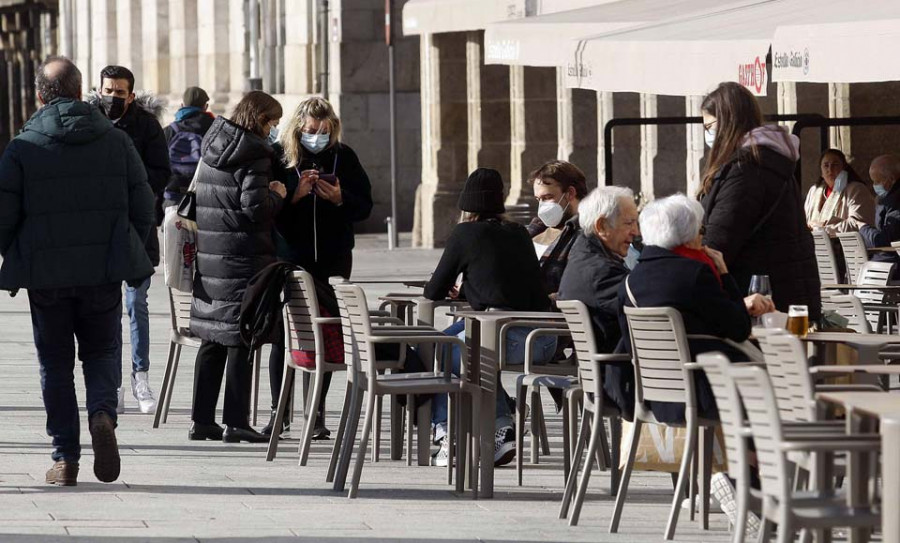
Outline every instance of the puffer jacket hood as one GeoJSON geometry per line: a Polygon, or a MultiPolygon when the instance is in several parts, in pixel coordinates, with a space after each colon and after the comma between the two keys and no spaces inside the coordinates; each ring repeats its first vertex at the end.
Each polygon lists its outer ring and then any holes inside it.
{"type": "MultiPolygon", "coordinates": [[[[135,91],[135,98],[132,105],[137,107],[150,114],[160,122],[168,107],[168,103],[166,99],[149,91],[143,90],[135,91]]],[[[103,111],[101,95],[99,91],[95,90],[89,94],[87,101],[90,104],[98,107],[103,111]]]]}
{"type": "Polygon", "coordinates": [[[745,135],[742,147],[747,147],[754,145],[767,147],[773,150],[795,163],[800,158],[800,141],[798,137],[788,132],[786,128],[774,124],[757,127],[745,135]]]}
{"type": "Polygon", "coordinates": [[[269,158],[273,157],[273,149],[266,140],[248,131],[244,128],[219,115],[214,121],[203,140],[201,148],[204,163],[216,169],[222,169],[232,167],[259,159],[269,158]]]}
{"type": "Polygon", "coordinates": [[[66,98],[59,98],[48,103],[35,113],[27,122],[23,128],[23,132],[33,131],[59,142],[78,145],[92,142],[100,138],[113,129],[113,125],[99,109],[79,100],[66,98]]]}

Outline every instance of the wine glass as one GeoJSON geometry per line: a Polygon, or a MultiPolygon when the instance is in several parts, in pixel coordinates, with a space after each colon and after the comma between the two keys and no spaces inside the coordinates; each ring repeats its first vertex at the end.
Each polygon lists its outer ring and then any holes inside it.
{"type": "MultiPolygon", "coordinates": [[[[748,291],[748,295],[759,294],[771,299],[771,289],[769,277],[768,275],[753,275],[750,282],[750,286],[748,291]]],[[[761,318],[757,316],[754,320],[757,325],[761,325],[761,318]]]]}

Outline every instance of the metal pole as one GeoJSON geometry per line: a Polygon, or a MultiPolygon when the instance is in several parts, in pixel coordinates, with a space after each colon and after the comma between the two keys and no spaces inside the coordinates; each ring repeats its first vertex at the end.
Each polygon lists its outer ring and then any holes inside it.
{"type": "Polygon", "coordinates": [[[389,74],[390,134],[391,187],[391,212],[388,223],[389,249],[393,250],[399,246],[399,240],[397,218],[397,134],[396,126],[397,120],[395,74],[395,61],[393,37],[393,14],[394,0],[386,0],[386,8],[387,34],[389,74]]]}
{"type": "Polygon", "coordinates": [[[326,101],[329,97],[329,43],[330,39],[329,18],[329,0],[321,0],[320,5],[320,25],[321,29],[320,36],[322,43],[321,77],[320,90],[326,101]]]}
{"type": "Polygon", "coordinates": [[[248,86],[248,90],[262,90],[262,81],[260,77],[260,65],[259,42],[260,35],[259,30],[259,0],[249,0],[248,8],[249,12],[249,61],[250,59],[248,86]]]}

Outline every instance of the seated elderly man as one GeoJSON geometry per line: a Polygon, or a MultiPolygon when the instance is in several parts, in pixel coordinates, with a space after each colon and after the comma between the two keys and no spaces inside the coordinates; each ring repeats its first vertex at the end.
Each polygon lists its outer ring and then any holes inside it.
{"type": "MultiPolygon", "coordinates": [[[[867,247],[877,247],[888,246],[892,242],[900,240],[900,189],[897,182],[900,177],[900,158],[896,155],[882,155],[873,160],[868,173],[874,184],[878,197],[874,225],[863,225],[859,231],[867,247]]],[[[877,253],[871,259],[883,261],[896,262],[900,260],[895,252],[877,253]]]]}
{"type": "MultiPolygon", "coordinates": [[[[702,245],[701,225],[704,212],[698,201],[678,194],[649,203],[640,215],[640,226],[644,242],[644,248],[635,268],[620,287],[618,295],[620,307],[671,307],[680,311],[687,333],[715,336],[723,340],[689,340],[692,356],[714,350],[722,352],[732,360],[746,360],[746,353],[734,345],[748,340],[751,332],[751,317],[775,310],[769,298],[755,294],[745,298],[727,268],[721,253],[702,245]]],[[[620,371],[620,379],[607,379],[604,390],[628,414],[633,414],[633,372],[629,368],[620,371]]],[[[698,372],[696,385],[700,416],[704,418],[717,418],[718,414],[710,385],[702,374],[698,372]]],[[[648,402],[648,407],[660,422],[684,423],[684,403],[648,402]]],[[[624,311],[620,311],[618,318],[625,350],[631,352],[629,333],[624,311]]]]}
{"type": "Polygon", "coordinates": [[[620,340],[618,292],[620,285],[628,273],[624,259],[633,240],[638,234],[638,214],[632,191],[626,187],[604,186],[594,190],[580,203],[579,210],[580,233],[575,240],[570,252],[568,263],[562,276],[558,296],[562,300],[579,300],[588,307],[599,352],[612,352],[620,340]]]}

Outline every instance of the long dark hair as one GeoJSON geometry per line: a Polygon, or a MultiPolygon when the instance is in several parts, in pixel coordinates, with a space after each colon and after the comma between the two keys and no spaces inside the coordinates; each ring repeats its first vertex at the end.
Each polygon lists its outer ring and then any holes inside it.
{"type": "Polygon", "coordinates": [[[264,139],[269,135],[265,131],[265,126],[272,121],[281,118],[283,111],[279,102],[273,97],[262,91],[251,91],[244,96],[235,107],[232,113],[231,121],[252,133],[264,139]]]}
{"type": "MultiPolygon", "coordinates": [[[[723,82],[705,98],[701,105],[702,111],[716,118],[716,137],[706,164],[698,196],[703,196],[709,192],[716,174],[721,167],[728,163],[734,153],[740,148],[747,133],[762,125],[762,114],[756,98],[742,85],[732,82],[723,82]]],[[[751,144],[751,154],[756,161],[760,158],[756,144],[751,144]]]]}

